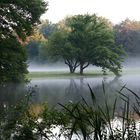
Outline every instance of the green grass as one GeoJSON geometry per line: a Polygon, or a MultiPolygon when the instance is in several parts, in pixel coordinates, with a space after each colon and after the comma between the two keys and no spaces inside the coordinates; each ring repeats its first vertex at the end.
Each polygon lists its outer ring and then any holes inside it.
{"type": "MultiPolygon", "coordinates": [[[[93,70],[95,71],[89,70],[91,71],[85,71],[83,75],[81,75],[77,72],[72,74],[70,73],[68,72],[70,71],[56,71],[50,72],[52,71],[44,72],[30,72],[27,76],[27,78],[32,78],[30,79],[35,78],[63,78],[78,77],[98,77],[103,76],[103,74],[101,70],[93,70]]],[[[140,74],[140,69],[136,69],[135,68],[131,69],[123,69],[121,73],[121,75],[132,74],[140,74]]],[[[115,75],[111,72],[108,72],[107,75],[110,76],[115,75]]]]}
{"type": "Polygon", "coordinates": [[[104,75],[100,72],[92,72],[94,73],[90,72],[91,73],[87,72],[89,73],[83,73],[85,74],[81,75],[78,73],[74,73],[72,74],[68,72],[31,72],[26,76],[29,78],[48,78],[46,77],[51,78],[63,78],[67,77],[65,78],[74,77],[93,77],[102,76],[104,75]]]}

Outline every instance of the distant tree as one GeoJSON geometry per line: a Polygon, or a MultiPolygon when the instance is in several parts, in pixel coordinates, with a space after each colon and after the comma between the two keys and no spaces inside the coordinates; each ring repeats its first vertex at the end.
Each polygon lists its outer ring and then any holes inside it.
{"type": "Polygon", "coordinates": [[[101,17],[97,17],[96,15],[78,15],[66,19],[65,24],[66,27],[63,29],[67,29],[67,32],[61,31],[58,32],[52,35],[49,39],[49,48],[51,49],[52,55],[57,55],[55,54],[62,56],[65,61],[65,65],[66,64],[70,67],[70,72],[74,72],[77,67],[80,66],[80,74],[83,74],[83,70],[91,64],[102,67],[104,69],[106,68],[117,74],[121,68],[121,55],[123,51],[121,51],[120,47],[115,46],[114,43],[114,39],[112,27],[111,23],[107,20],[101,17]]]}
{"type": "Polygon", "coordinates": [[[42,34],[40,33],[39,32],[38,28],[36,28],[38,27],[34,28],[33,33],[32,32],[31,36],[29,36],[26,40],[27,44],[26,42],[26,47],[28,56],[28,60],[31,61],[39,61],[39,55],[41,54],[39,54],[42,42],[41,44],[41,42],[45,41],[45,40],[42,34]]]}
{"type": "Polygon", "coordinates": [[[41,21],[41,24],[40,24],[34,28],[33,32],[32,32],[31,36],[29,36],[26,40],[27,44],[26,42],[26,46],[28,55],[28,57],[29,62],[35,62],[40,63],[44,62],[43,63],[49,60],[52,61],[52,57],[50,60],[50,57],[49,57],[46,43],[50,35],[57,31],[57,25],[55,24],[53,24],[47,20],[43,21],[41,21]]]}
{"type": "Polygon", "coordinates": [[[53,33],[57,30],[57,25],[52,23],[47,20],[43,21],[42,21],[41,25],[39,27],[39,32],[43,34],[43,35],[46,39],[53,33]]]}
{"type": "Polygon", "coordinates": [[[140,53],[140,46],[139,48],[140,40],[140,21],[136,21],[127,19],[121,22],[121,23],[114,26],[115,40],[116,44],[118,45],[122,44],[123,45],[125,50],[127,53],[135,55],[135,54],[140,53]]]}
{"type": "Polygon", "coordinates": [[[25,64],[27,58],[26,55],[25,48],[21,47],[21,43],[23,46],[26,38],[26,37],[30,35],[32,31],[33,26],[37,25],[39,22],[40,15],[44,13],[46,9],[47,3],[42,0],[13,0],[1,0],[0,3],[0,83],[15,81],[20,82],[18,81],[24,80],[25,76],[27,72],[27,67],[26,62],[25,64]]]}
{"type": "Polygon", "coordinates": [[[30,41],[26,46],[28,58],[29,61],[36,61],[38,57],[39,53],[39,47],[40,43],[35,41],[30,41]]]}

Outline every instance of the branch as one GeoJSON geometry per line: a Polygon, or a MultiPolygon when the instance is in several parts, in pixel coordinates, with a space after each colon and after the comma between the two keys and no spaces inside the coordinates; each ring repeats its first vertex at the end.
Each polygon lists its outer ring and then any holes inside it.
{"type": "Polygon", "coordinates": [[[89,62],[87,62],[87,64],[82,68],[84,69],[89,66],[89,62]]]}
{"type": "Polygon", "coordinates": [[[80,66],[80,62],[79,65],[77,60],[74,65],[74,67],[78,68],[76,67],[80,66]]]}
{"type": "Polygon", "coordinates": [[[65,65],[66,64],[70,66],[70,63],[68,59],[66,59],[65,61],[65,65]]]}

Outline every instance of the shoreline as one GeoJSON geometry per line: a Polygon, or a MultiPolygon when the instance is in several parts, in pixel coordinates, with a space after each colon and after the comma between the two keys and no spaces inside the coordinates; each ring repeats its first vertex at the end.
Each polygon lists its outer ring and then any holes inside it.
{"type": "MultiPolygon", "coordinates": [[[[91,70],[89,71],[85,71],[83,75],[80,75],[78,72],[74,73],[70,74],[72,73],[69,73],[69,71],[34,71],[30,72],[27,74],[27,78],[31,79],[38,78],[71,78],[76,77],[76,78],[80,77],[78,78],[84,77],[82,78],[87,77],[93,77],[91,78],[98,77],[115,76],[117,75],[115,75],[111,72],[107,72],[107,74],[105,75],[102,74],[104,73],[100,70],[91,70]]],[[[127,68],[121,70],[123,71],[119,74],[121,74],[120,76],[134,74],[132,75],[139,74],[140,74],[140,69],[136,69],[132,68],[133,69],[125,69],[127,68]]]]}

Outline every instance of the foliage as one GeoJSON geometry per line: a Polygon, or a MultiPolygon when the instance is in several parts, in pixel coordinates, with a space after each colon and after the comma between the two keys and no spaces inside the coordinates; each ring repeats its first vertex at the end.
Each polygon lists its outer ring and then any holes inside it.
{"type": "Polygon", "coordinates": [[[57,25],[55,24],[53,24],[47,20],[43,21],[42,21],[40,25],[38,25],[35,29],[34,27],[34,31],[31,36],[28,37],[27,40],[28,41],[26,45],[28,55],[28,59],[30,62],[34,62],[41,63],[47,62],[51,60],[52,62],[53,58],[51,57],[50,56],[48,50],[48,44],[47,44],[49,36],[55,32],[57,31],[57,25]]]}
{"type": "Polygon", "coordinates": [[[25,75],[27,72],[26,58],[27,60],[25,48],[20,44],[24,45],[26,37],[30,35],[32,31],[33,26],[35,26],[39,21],[41,14],[45,12],[47,4],[42,0],[34,0],[30,1],[26,0],[13,0],[15,1],[7,0],[1,0],[0,3],[0,54],[0,84],[6,82],[11,82],[11,81],[15,82],[24,81],[25,79],[25,75]]]}
{"type": "Polygon", "coordinates": [[[26,36],[30,35],[30,34],[32,30],[32,26],[36,25],[39,21],[40,15],[44,13],[46,9],[47,4],[42,0],[34,0],[30,1],[26,0],[13,0],[15,1],[7,0],[1,0],[0,5],[0,14],[1,12],[0,21],[1,19],[0,26],[0,40],[9,38],[13,36],[17,36],[22,39],[25,40],[26,36]]]}
{"type": "Polygon", "coordinates": [[[128,54],[136,56],[134,55],[137,54],[140,52],[139,46],[140,42],[140,22],[138,21],[133,21],[129,19],[127,19],[121,22],[121,23],[114,26],[115,40],[116,44],[121,44],[125,47],[124,48],[128,54]]]}
{"type": "MultiPolygon", "coordinates": [[[[90,15],[86,15],[84,16],[80,15],[76,17],[73,17],[68,23],[72,30],[72,32],[70,36],[70,41],[71,39],[72,43],[74,46],[79,48],[79,53],[78,58],[80,65],[80,73],[83,73],[83,69],[87,67],[90,64],[96,65],[97,64],[101,64],[98,66],[109,69],[109,66],[116,68],[116,71],[118,71],[120,63],[118,59],[118,61],[119,65],[117,65],[116,61],[120,56],[121,55],[116,53],[118,52],[115,52],[115,49],[120,49],[118,47],[114,46],[114,40],[111,25],[109,21],[103,18],[99,17],[95,16],[97,15],[88,16],[90,15]],[[108,63],[108,66],[106,62],[109,62],[112,61],[112,63],[108,63]]],[[[111,68],[110,70],[114,72],[111,68]]]]}
{"type": "Polygon", "coordinates": [[[118,139],[123,140],[130,139],[128,140],[135,139],[139,139],[139,129],[136,125],[136,120],[131,116],[132,108],[134,113],[138,114],[138,118],[140,116],[139,109],[139,105],[140,97],[130,89],[124,86],[118,91],[118,98],[115,99],[113,104],[109,107],[108,100],[106,97],[107,93],[106,92],[104,82],[103,84],[103,91],[105,98],[103,104],[103,106],[97,102],[94,92],[88,84],[92,101],[92,104],[89,104],[82,96],[80,102],[74,103],[70,103],[66,105],[58,104],[62,107],[59,109],[53,108],[49,108],[46,104],[40,105],[40,111],[36,114],[36,109],[32,109],[37,105],[31,105],[30,101],[31,97],[35,90],[32,87],[28,92],[28,96],[18,104],[15,106],[10,106],[12,107],[6,106],[1,112],[0,119],[1,123],[0,128],[0,139],[6,140],[12,138],[15,140],[21,139],[22,140],[29,139],[33,140],[42,139],[59,139],[63,138],[71,140],[75,134],[77,139],[90,140],[90,139],[101,140],[114,140],[118,139]],[[130,104],[130,100],[129,96],[125,95],[122,90],[127,90],[135,97],[136,101],[134,104],[130,104]],[[113,125],[114,118],[117,116],[118,123],[120,119],[121,125],[115,128],[113,125]],[[119,107],[117,104],[118,99],[122,100],[121,107],[117,115],[117,108],[119,107]],[[54,133],[55,128],[60,129],[58,132],[54,133]]]}
{"type": "Polygon", "coordinates": [[[126,55],[124,51],[123,52],[123,48],[122,46],[118,46],[118,47],[112,45],[110,48],[111,49],[109,49],[105,47],[98,47],[95,49],[95,53],[94,51],[96,58],[95,56],[93,61],[92,59],[92,64],[97,66],[102,67],[104,74],[106,74],[106,71],[107,69],[111,71],[116,75],[119,75],[119,72],[121,72],[121,67],[122,69],[121,62],[123,62],[123,56],[125,56],[126,55]]]}
{"type": "Polygon", "coordinates": [[[31,36],[28,37],[27,40],[28,43],[26,44],[26,48],[28,56],[28,60],[30,61],[34,61],[39,62],[43,56],[41,56],[43,55],[39,52],[43,50],[42,47],[43,47],[43,43],[45,40],[42,34],[40,33],[39,33],[38,29],[34,29],[34,30],[31,36]]]}
{"type": "Polygon", "coordinates": [[[68,65],[71,73],[73,73],[75,71],[76,67],[80,66],[79,65],[78,62],[75,58],[78,53],[78,49],[74,48],[71,43],[68,39],[69,33],[68,31],[63,29],[58,29],[60,30],[56,32],[49,38],[48,43],[48,47],[49,55],[54,56],[58,58],[62,57],[64,59],[65,63],[66,64],[68,65]]]}
{"type": "Polygon", "coordinates": [[[54,56],[61,56],[69,67],[70,68],[70,72],[73,73],[78,66],[80,66],[80,74],[83,74],[83,70],[91,64],[102,67],[104,69],[108,69],[116,74],[118,74],[118,73],[121,68],[121,64],[123,52],[122,48],[115,45],[114,43],[114,39],[112,27],[110,22],[104,18],[98,17],[95,15],[90,15],[86,14],[88,15],[77,15],[66,19],[63,26],[61,25],[58,31],[51,35],[48,41],[49,42],[49,46],[50,54],[54,56]]]}
{"type": "Polygon", "coordinates": [[[41,32],[45,38],[48,39],[48,37],[56,31],[57,31],[57,25],[52,23],[47,20],[43,21],[42,21],[41,25],[39,27],[40,34],[41,32]]]}
{"type": "Polygon", "coordinates": [[[28,60],[31,61],[31,60],[36,61],[38,57],[39,53],[39,47],[40,43],[35,41],[30,41],[26,46],[28,56],[28,60]]]}
{"type": "Polygon", "coordinates": [[[9,38],[9,39],[1,41],[0,44],[0,84],[2,84],[6,82],[20,82],[25,79],[25,74],[27,74],[27,66],[26,61],[27,59],[25,51],[25,48],[22,46],[20,44],[15,38],[9,38]]]}

